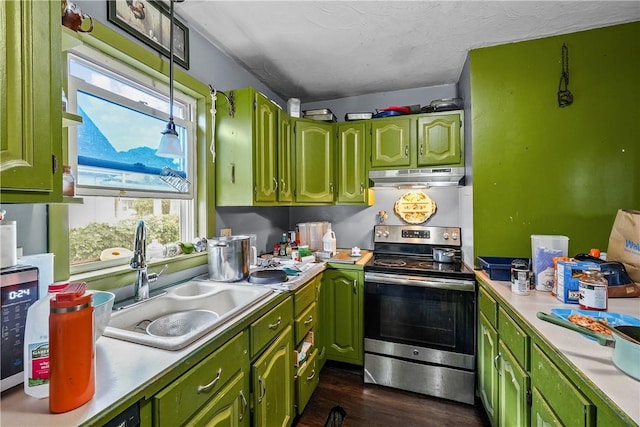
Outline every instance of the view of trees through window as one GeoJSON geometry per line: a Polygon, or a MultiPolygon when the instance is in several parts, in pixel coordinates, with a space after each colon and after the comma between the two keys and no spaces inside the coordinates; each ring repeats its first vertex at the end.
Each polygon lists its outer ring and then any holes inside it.
{"type": "Polygon", "coordinates": [[[138,220],[144,219],[147,230],[147,245],[154,239],[163,244],[174,242],[180,240],[179,206],[180,200],[152,199],[130,199],[110,197],[86,197],[83,204],[70,206],[70,259],[71,265],[81,264],[112,259],[122,253],[121,249],[133,250],[134,233],[138,220]]]}

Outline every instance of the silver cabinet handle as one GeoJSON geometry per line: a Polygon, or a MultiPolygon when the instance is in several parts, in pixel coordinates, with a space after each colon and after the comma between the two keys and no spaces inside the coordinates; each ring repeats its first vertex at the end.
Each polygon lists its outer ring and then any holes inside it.
{"type": "Polygon", "coordinates": [[[220,368],[217,373],[217,375],[211,382],[204,386],[200,385],[198,386],[197,391],[198,394],[203,393],[209,392],[214,387],[216,383],[220,380],[222,372],[222,368],[220,368]]]}
{"type": "Polygon", "coordinates": [[[235,163],[231,163],[231,183],[235,183],[235,163]]]}
{"type": "Polygon", "coordinates": [[[407,144],[405,147],[405,157],[408,158],[409,156],[409,147],[407,144]]]}
{"type": "Polygon", "coordinates": [[[261,376],[258,377],[258,381],[261,390],[260,395],[258,399],[258,403],[260,404],[265,396],[266,394],[266,385],[264,382],[264,381],[261,376]]]}
{"type": "Polygon", "coordinates": [[[498,374],[498,376],[502,376],[501,375],[500,371],[497,365],[498,360],[500,359],[501,355],[499,352],[494,359],[493,363],[494,367],[496,370],[498,374]]]}
{"type": "Polygon", "coordinates": [[[357,280],[353,280],[353,290],[354,294],[358,295],[357,294],[357,280]]]}
{"type": "Polygon", "coordinates": [[[275,186],[274,190],[277,190],[278,188],[278,182],[276,178],[274,177],[272,178],[275,186]]]}
{"type": "Polygon", "coordinates": [[[282,177],[281,182],[281,191],[284,192],[286,191],[286,183],[284,179],[282,177]]]}
{"type": "Polygon", "coordinates": [[[307,382],[311,380],[315,377],[316,374],[315,367],[312,371],[311,375],[306,378],[306,382],[307,382]]]}
{"type": "Polygon", "coordinates": [[[334,191],[334,185],[331,181],[331,183],[329,183],[329,188],[331,193],[335,192],[334,191]]]}
{"type": "Polygon", "coordinates": [[[281,323],[282,319],[281,316],[279,316],[276,322],[276,323],[268,325],[268,328],[274,330],[272,329],[277,329],[281,323]]]}
{"type": "Polygon", "coordinates": [[[313,317],[311,314],[308,319],[305,322],[304,320],[304,325],[306,326],[313,322],[313,317]]]}
{"type": "Polygon", "coordinates": [[[243,392],[243,390],[241,390],[240,393],[239,393],[242,400],[242,411],[239,416],[239,420],[243,420],[244,416],[248,406],[248,403],[245,396],[243,392]]]}
{"type": "Polygon", "coordinates": [[[360,186],[360,194],[364,194],[364,183],[361,183],[360,186]]]}
{"type": "Polygon", "coordinates": [[[424,144],[421,143],[420,146],[420,157],[422,157],[424,153],[424,144]]]}

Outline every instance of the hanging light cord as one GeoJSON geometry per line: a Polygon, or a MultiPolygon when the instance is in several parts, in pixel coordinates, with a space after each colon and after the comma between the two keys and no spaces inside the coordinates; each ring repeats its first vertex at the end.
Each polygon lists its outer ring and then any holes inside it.
{"type": "Polygon", "coordinates": [[[174,51],[174,0],[170,0],[170,71],[170,77],[169,75],[170,83],[170,102],[169,121],[173,123],[173,88],[174,84],[173,80],[174,78],[173,73],[174,51]]]}
{"type": "Polygon", "coordinates": [[[216,115],[217,111],[216,109],[217,91],[210,85],[209,85],[212,102],[212,107],[210,111],[211,112],[212,122],[211,140],[209,149],[212,155],[212,162],[215,163],[216,154],[215,143],[215,129],[216,115]]]}

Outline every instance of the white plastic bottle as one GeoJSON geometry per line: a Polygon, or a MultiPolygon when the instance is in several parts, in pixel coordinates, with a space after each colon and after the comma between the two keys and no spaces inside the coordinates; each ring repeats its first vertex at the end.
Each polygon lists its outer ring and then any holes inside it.
{"type": "Polygon", "coordinates": [[[50,308],[49,301],[58,292],[64,289],[69,284],[65,282],[49,284],[47,296],[38,300],[28,308],[27,319],[25,330],[24,347],[24,390],[26,394],[38,398],[45,398],[49,396],[49,318],[50,308]]]}
{"type": "Polygon", "coordinates": [[[322,240],[323,244],[323,252],[330,252],[333,257],[337,252],[337,246],[335,234],[332,230],[329,223],[328,229],[324,236],[322,240]]]}
{"type": "Polygon", "coordinates": [[[160,244],[157,239],[153,239],[151,244],[147,245],[146,249],[147,253],[148,259],[160,259],[164,257],[164,245],[160,244]]]}

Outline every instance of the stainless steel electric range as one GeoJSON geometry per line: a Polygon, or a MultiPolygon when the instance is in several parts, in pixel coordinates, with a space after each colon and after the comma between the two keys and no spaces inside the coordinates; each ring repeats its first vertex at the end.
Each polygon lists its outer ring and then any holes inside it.
{"type": "Polygon", "coordinates": [[[365,286],[364,382],[377,384],[471,404],[474,403],[476,330],[476,285],[473,272],[462,261],[460,228],[388,225],[380,225],[374,227],[374,249],[372,259],[364,266],[365,286]],[[445,259],[450,262],[435,262],[434,253],[439,260],[445,259]],[[440,257],[443,252],[448,256],[440,257]]]}

